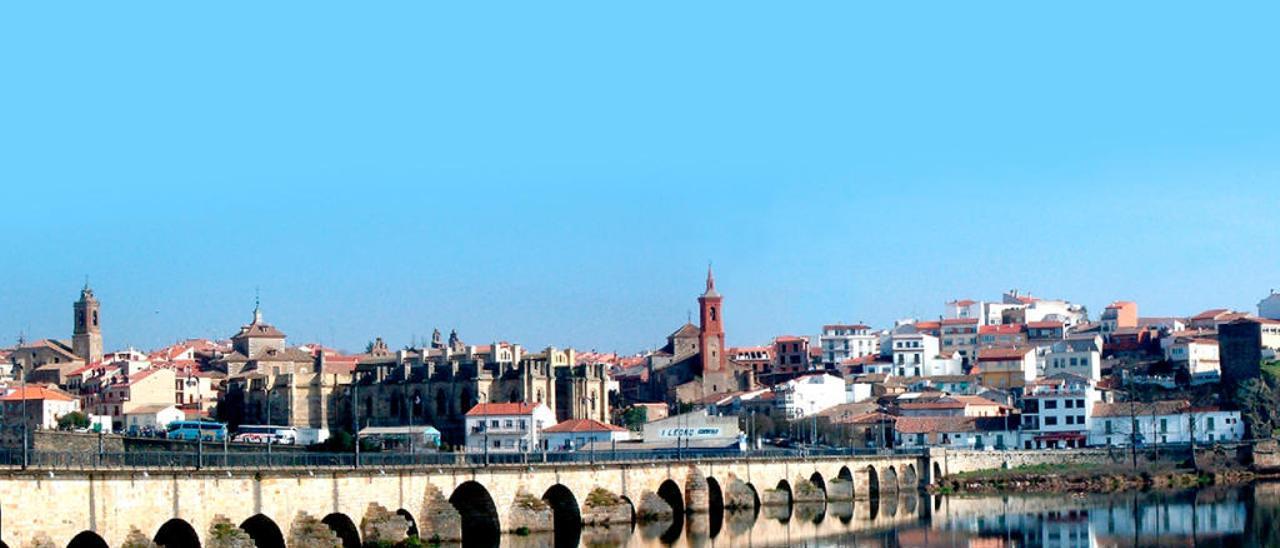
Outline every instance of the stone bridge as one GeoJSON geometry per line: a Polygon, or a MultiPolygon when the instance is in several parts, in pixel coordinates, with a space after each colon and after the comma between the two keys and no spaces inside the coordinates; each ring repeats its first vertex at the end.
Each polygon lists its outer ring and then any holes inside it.
{"type": "MultiPolygon", "coordinates": [[[[635,522],[679,520],[741,508],[776,514],[807,503],[845,503],[860,499],[897,499],[898,494],[914,494],[943,474],[1007,465],[1016,453],[935,451],[918,455],[841,456],[786,459],[727,458],[680,461],[348,469],[167,469],[33,470],[0,472],[0,546],[116,547],[143,536],[169,548],[210,545],[215,538],[250,537],[259,548],[305,545],[359,546],[365,541],[398,540],[409,534],[445,542],[492,544],[502,532],[533,533],[581,528],[582,524],[631,526],[635,522]]],[[[1068,453],[1036,452],[1017,456],[1018,464],[1030,464],[1068,453]]]]}

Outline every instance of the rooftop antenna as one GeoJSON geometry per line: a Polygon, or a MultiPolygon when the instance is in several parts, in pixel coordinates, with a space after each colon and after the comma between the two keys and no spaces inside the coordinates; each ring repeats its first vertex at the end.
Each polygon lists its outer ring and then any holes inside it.
{"type": "Polygon", "coordinates": [[[691,310],[687,309],[686,314],[687,318],[686,319],[686,323],[691,323],[691,310]]]}

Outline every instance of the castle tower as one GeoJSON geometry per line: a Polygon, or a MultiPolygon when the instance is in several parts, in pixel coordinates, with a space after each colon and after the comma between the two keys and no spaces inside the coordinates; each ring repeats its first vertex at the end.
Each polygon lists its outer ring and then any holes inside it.
{"type": "Polygon", "coordinates": [[[103,357],[103,343],[100,331],[99,314],[100,304],[95,297],[92,290],[86,281],[79,300],[74,303],[74,319],[73,352],[87,363],[91,363],[101,361],[103,357]]]}
{"type": "Polygon", "coordinates": [[[701,362],[703,374],[723,371],[726,359],[724,354],[725,344],[722,309],[722,298],[715,288],[715,282],[711,268],[709,265],[707,276],[705,292],[698,299],[700,310],[701,362]]]}

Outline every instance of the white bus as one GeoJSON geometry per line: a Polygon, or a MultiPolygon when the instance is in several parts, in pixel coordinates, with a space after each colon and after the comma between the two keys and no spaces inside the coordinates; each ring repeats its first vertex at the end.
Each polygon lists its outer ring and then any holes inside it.
{"type": "Polygon", "coordinates": [[[242,425],[237,430],[231,441],[238,443],[254,443],[280,445],[292,445],[297,443],[298,433],[295,428],[287,426],[253,425],[242,425]]]}

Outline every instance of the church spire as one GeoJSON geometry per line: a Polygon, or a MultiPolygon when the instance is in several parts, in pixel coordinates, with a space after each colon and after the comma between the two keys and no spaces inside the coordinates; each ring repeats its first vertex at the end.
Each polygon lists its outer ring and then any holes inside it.
{"type": "Polygon", "coordinates": [[[262,323],[262,314],[260,308],[260,296],[259,292],[255,287],[255,307],[253,313],[253,324],[258,324],[262,323]]]}
{"type": "Polygon", "coordinates": [[[715,282],[711,264],[709,261],[706,282],[706,290],[703,296],[719,296],[715,288],[715,282]]]}

